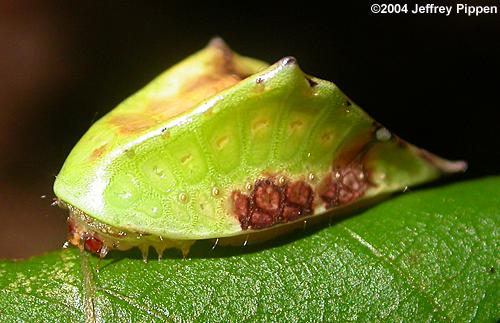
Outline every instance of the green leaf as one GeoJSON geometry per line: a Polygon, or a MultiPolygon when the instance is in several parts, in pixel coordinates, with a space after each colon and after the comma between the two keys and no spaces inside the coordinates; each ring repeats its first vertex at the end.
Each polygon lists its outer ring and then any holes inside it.
{"type": "Polygon", "coordinates": [[[0,321],[145,321],[334,321],[354,320],[371,321],[495,321],[500,318],[500,286],[498,276],[498,230],[500,219],[500,176],[403,194],[354,216],[320,227],[310,228],[263,245],[240,247],[218,247],[213,251],[207,241],[196,244],[186,260],[172,249],[162,261],[151,260],[145,265],[138,252],[124,253],[115,252],[103,261],[72,248],[23,261],[0,261],[0,321]]]}

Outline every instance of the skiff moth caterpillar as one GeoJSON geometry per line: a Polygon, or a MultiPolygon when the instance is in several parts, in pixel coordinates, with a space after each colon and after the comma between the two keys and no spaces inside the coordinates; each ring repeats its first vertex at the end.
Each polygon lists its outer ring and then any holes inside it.
{"type": "Polygon", "coordinates": [[[177,248],[186,253],[196,240],[252,236],[264,231],[273,236],[292,226],[330,211],[358,205],[379,196],[434,179],[444,173],[463,171],[467,165],[463,162],[450,162],[412,145],[392,134],[370,117],[332,83],[304,74],[293,57],[286,57],[271,65],[233,53],[220,39],[213,39],[207,47],[163,73],[145,87],[127,99],[93,125],[72,150],[55,181],[54,190],[60,205],[69,208],[69,242],[104,257],[109,250],[139,247],[145,255],[151,246],[161,255],[165,248],[177,248]]]}

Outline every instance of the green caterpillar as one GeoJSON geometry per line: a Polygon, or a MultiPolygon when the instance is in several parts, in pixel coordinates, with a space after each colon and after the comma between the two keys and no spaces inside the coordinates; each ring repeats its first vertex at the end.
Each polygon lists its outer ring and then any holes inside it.
{"type": "Polygon", "coordinates": [[[234,53],[219,39],[214,39],[207,47],[168,70],[95,123],[72,150],[55,181],[54,190],[60,205],[69,208],[69,242],[104,257],[111,249],[124,250],[138,246],[147,259],[147,252],[152,245],[161,257],[165,248],[178,248],[186,254],[193,242],[202,239],[236,239],[278,235],[324,213],[355,209],[380,196],[434,179],[442,174],[466,170],[466,163],[447,161],[402,140],[377,123],[347,97],[332,83],[304,74],[293,57],[286,57],[272,65],[234,53]]]}

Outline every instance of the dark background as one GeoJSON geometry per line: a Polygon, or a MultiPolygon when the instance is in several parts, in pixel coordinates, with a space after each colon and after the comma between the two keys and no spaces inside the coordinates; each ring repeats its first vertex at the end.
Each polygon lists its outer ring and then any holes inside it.
{"type": "MultiPolygon", "coordinates": [[[[327,7],[314,2],[295,5],[291,2],[270,6],[263,2],[253,2],[246,7],[206,5],[202,6],[186,1],[182,4],[154,2],[79,2],[65,3],[25,1],[14,4],[0,4],[0,257],[24,257],[60,247],[65,240],[65,211],[50,207],[53,181],[71,148],[92,123],[168,67],[203,47],[212,36],[221,35],[236,52],[272,63],[287,55],[295,56],[303,70],[312,75],[332,81],[373,117],[406,140],[450,159],[466,159],[470,169],[455,180],[498,174],[500,157],[500,99],[500,14],[471,17],[464,15],[377,15],[370,13],[370,3],[327,7]]],[[[498,1],[489,1],[500,7],[498,1]]]]}

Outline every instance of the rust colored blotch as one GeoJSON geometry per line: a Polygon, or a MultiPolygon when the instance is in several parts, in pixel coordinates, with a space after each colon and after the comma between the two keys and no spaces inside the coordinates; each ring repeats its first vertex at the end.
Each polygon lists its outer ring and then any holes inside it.
{"type": "Polygon", "coordinates": [[[356,163],[352,163],[343,168],[334,168],[328,177],[327,176],[323,182],[320,195],[327,208],[333,207],[350,203],[356,200],[363,195],[367,188],[368,184],[362,165],[356,163]]]}
{"type": "Polygon", "coordinates": [[[337,204],[338,204],[337,198],[338,192],[337,194],[338,189],[336,184],[333,180],[330,174],[323,182],[323,188],[320,195],[323,200],[326,203],[327,207],[331,207],[337,204]]]}
{"type": "Polygon", "coordinates": [[[256,206],[261,209],[265,212],[270,214],[277,215],[280,211],[280,207],[282,203],[282,194],[281,189],[277,185],[273,184],[271,180],[264,180],[262,181],[258,181],[255,185],[253,197],[256,206]]]}
{"type": "Polygon", "coordinates": [[[284,207],[283,214],[283,218],[285,221],[286,222],[292,221],[297,219],[302,215],[302,211],[299,207],[289,206],[288,205],[284,207]]]}
{"type": "MultiPolygon", "coordinates": [[[[153,116],[153,119],[159,122],[163,122],[182,114],[194,107],[208,98],[236,84],[251,74],[250,74],[235,61],[235,57],[232,52],[221,39],[215,38],[210,42],[211,56],[204,66],[202,71],[198,72],[192,72],[192,75],[180,81],[179,87],[179,91],[176,93],[156,98],[143,109],[144,114],[148,116],[153,116]]],[[[212,109],[206,112],[211,113],[212,109]]]]}
{"type": "Polygon", "coordinates": [[[96,236],[91,236],[86,238],[85,239],[84,246],[87,251],[92,252],[98,254],[100,251],[103,245],[102,241],[95,237],[96,236]]]}
{"type": "Polygon", "coordinates": [[[251,227],[254,229],[261,229],[272,226],[275,222],[276,218],[271,215],[266,213],[259,210],[255,210],[252,214],[250,220],[251,227]]]}
{"type": "Polygon", "coordinates": [[[93,151],[90,157],[90,160],[93,161],[97,159],[103,155],[106,150],[107,144],[105,144],[101,146],[93,151]]]}
{"type": "Polygon", "coordinates": [[[246,230],[247,229],[249,225],[250,215],[250,201],[249,197],[241,193],[236,191],[237,192],[233,192],[232,197],[234,207],[234,211],[236,214],[241,225],[242,229],[246,230]]]}
{"type": "Polygon", "coordinates": [[[148,118],[146,114],[136,113],[134,114],[118,114],[110,117],[108,122],[112,125],[117,127],[121,135],[127,135],[132,134],[139,133],[153,127],[157,123],[152,119],[148,118]]]}
{"type": "Polygon", "coordinates": [[[198,90],[198,96],[196,101],[201,100],[225,89],[239,82],[242,79],[233,74],[210,74],[200,76],[193,79],[182,88],[182,92],[187,93],[193,93],[198,90]]]}
{"type": "Polygon", "coordinates": [[[312,213],[312,204],[314,195],[311,187],[306,183],[302,181],[297,181],[284,185],[277,185],[276,180],[278,183],[283,176],[275,177],[273,176],[266,179],[261,179],[256,182],[252,191],[250,197],[238,191],[232,192],[233,211],[238,219],[243,230],[249,229],[263,229],[281,223],[293,221],[301,217],[312,213]]]}
{"type": "Polygon", "coordinates": [[[164,99],[158,99],[150,103],[145,109],[146,114],[154,115],[158,120],[162,121],[170,119],[183,113],[195,106],[207,98],[212,96],[221,91],[239,82],[241,78],[234,74],[222,74],[216,70],[211,74],[197,75],[197,76],[184,82],[179,93],[172,97],[168,97],[164,99]]]}
{"type": "Polygon", "coordinates": [[[305,208],[309,209],[311,207],[312,199],[312,193],[313,195],[312,189],[309,185],[301,181],[297,181],[292,183],[287,187],[286,194],[286,198],[287,202],[293,203],[305,208]]]}

